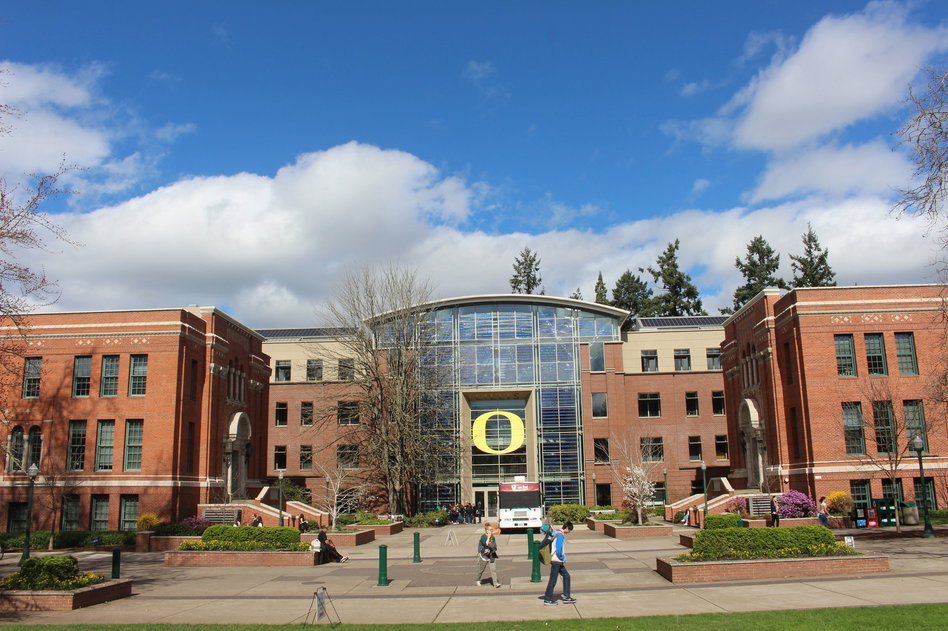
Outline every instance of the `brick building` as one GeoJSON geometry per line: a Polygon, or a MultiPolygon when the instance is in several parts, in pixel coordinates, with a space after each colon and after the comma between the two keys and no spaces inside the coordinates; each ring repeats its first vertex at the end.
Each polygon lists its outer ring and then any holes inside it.
{"type": "Polygon", "coordinates": [[[30,316],[25,334],[14,327],[2,328],[8,346],[16,346],[23,363],[22,372],[2,387],[3,417],[0,442],[4,447],[5,465],[0,477],[0,518],[9,531],[25,527],[27,474],[23,471],[35,463],[39,470],[35,491],[33,527],[70,530],[134,528],[137,516],[148,511],[173,522],[196,514],[198,503],[226,501],[255,494],[266,471],[266,429],[269,359],[262,353],[260,336],[214,307],[38,314],[30,316]]]}
{"type": "Polygon", "coordinates": [[[922,489],[916,455],[907,444],[916,433],[925,437],[924,465],[929,495],[943,504],[948,485],[948,443],[944,405],[931,398],[932,381],[946,370],[945,286],[931,285],[797,288],[782,296],[780,290],[766,289],[726,321],[723,351],[733,485],[779,492],[792,487],[816,498],[836,491],[849,491],[859,505],[883,496],[915,499],[922,489]]]}
{"type": "MultiPolygon", "coordinates": [[[[519,474],[541,482],[547,503],[573,502],[601,504],[621,503],[620,475],[625,454],[642,461],[664,497],[666,479],[670,498],[685,497],[701,486],[700,462],[705,459],[713,476],[726,476],[729,469],[723,381],[719,358],[725,317],[651,318],[628,321],[628,313],[612,307],[568,299],[527,295],[486,295],[444,300],[428,305],[439,332],[433,353],[448,370],[445,418],[455,426],[461,457],[455,469],[444,473],[442,483],[421,490],[420,508],[456,502],[480,502],[492,508],[498,483],[519,474]],[[514,451],[500,454],[511,443],[511,422],[523,423],[523,440],[514,451]],[[480,443],[473,428],[487,412],[487,443],[480,443]]],[[[268,448],[271,479],[282,469],[289,478],[320,496],[327,492],[320,466],[353,468],[367,464],[358,447],[358,387],[352,383],[352,360],[341,355],[331,332],[321,329],[278,329],[257,331],[266,338],[263,349],[272,359],[268,448]]]]}

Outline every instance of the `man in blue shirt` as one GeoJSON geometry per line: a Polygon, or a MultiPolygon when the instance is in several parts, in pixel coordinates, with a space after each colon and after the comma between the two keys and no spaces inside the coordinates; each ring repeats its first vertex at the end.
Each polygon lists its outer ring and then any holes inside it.
{"type": "Polygon", "coordinates": [[[573,524],[567,520],[560,531],[555,532],[551,547],[550,575],[544,596],[544,605],[555,606],[559,604],[555,599],[553,593],[559,576],[563,576],[563,584],[562,601],[567,604],[571,604],[577,602],[570,594],[570,576],[565,566],[566,560],[565,542],[566,536],[573,531],[573,524]]]}

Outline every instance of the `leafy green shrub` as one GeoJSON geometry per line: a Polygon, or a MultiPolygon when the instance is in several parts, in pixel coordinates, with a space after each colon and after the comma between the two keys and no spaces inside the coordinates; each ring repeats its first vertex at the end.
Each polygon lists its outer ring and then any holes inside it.
{"type": "Polygon", "coordinates": [[[367,525],[384,525],[394,523],[390,520],[378,518],[375,514],[364,511],[358,511],[356,514],[356,524],[367,525]]]}
{"type": "Polygon", "coordinates": [[[347,526],[358,522],[358,517],[353,514],[341,514],[336,517],[334,527],[338,529],[343,529],[347,526]]]}
{"type": "MultiPolygon", "coordinates": [[[[103,546],[113,546],[134,545],[136,533],[132,531],[57,531],[53,537],[53,545],[55,549],[103,546]]],[[[18,548],[22,549],[25,544],[25,533],[20,532],[0,533],[0,543],[5,548],[18,548]]],[[[48,545],[50,531],[31,531],[30,549],[45,549],[48,545]]]]}
{"type": "Polygon", "coordinates": [[[433,527],[442,526],[447,523],[447,511],[441,510],[434,510],[408,517],[405,518],[404,522],[406,527],[433,527]]]}
{"type": "Polygon", "coordinates": [[[650,508],[647,512],[648,515],[657,516],[664,516],[664,511],[665,509],[663,505],[658,505],[650,508]]]}
{"type": "Polygon", "coordinates": [[[184,524],[178,523],[172,523],[162,522],[152,528],[153,536],[190,536],[194,534],[189,527],[184,524]]]}
{"type": "Polygon", "coordinates": [[[273,550],[305,551],[309,550],[309,544],[302,542],[291,543],[281,546],[272,546],[266,545],[258,541],[251,541],[191,540],[182,542],[178,549],[188,551],[250,551],[273,550]]]}
{"type": "Polygon", "coordinates": [[[255,544],[257,549],[278,549],[287,548],[293,544],[300,542],[300,533],[297,528],[287,527],[263,527],[214,525],[206,529],[202,536],[202,541],[243,542],[251,542],[255,544]]]}
{"type": "Polygon", "coordinates": [[[555,523],[560,524],[570,521],[575,524],[584,522],[589,517],[590,513],[589,508],[583,505],[577,504],[559,504],[551,507],[552,518],[555,523]]]}
{"type": "Polygon", "coordinates": [[[679,511],[677,512],[676,512],[673,518],[673,522],[676,523],[681,523],[685,516],[687,512],[688,511],[679,511]]]}
{"type": "Polygon", "coordinates": [[[724,528],[700,531],[696,534],[691,554],[682,555],[679,560],[697,561],[710,560],[767,558],[784,558],[800,556],[838,556],[855,554],[854,550],[843,543],[837,542],[832,532],[827,528],[820,526],[801,526],[790,528],[724,528]]]}
{"type": "Polygon", "coordinates": [[[590,507],[590,511],[598,511],[611,510],[615,511],[618,510],[618,507],[611,505],[598,505],[590,507]]]}
{"type": "Polygon", "coordinates": [[[719,515],[708,515],[705,522],[705,529],[737,528],[740,516],[736,514],[721,514],[719,515]]]}
{"type": "Polygon", "coordinates": [[[80,574],[78,570],[78,563],[75,557],[69,556],[47,556],[45,557],[34,557],[25,561],[18,572],[4,578],[0,585],[5,589],[40,590],[71,590],[102,582],[106,579],[91,572],[80,574]]]}
{"type": "MultiPolygon", "coordinates": [[[[948,509],[940,509],[938,510],[930,510],[929,513],[930,521],[934,524],[948,524],[948,509]]],[[[919,508],[920,516],[922,516],[922,512],[919,508]]]]}
{"type": "Polygon", "coordinates": [[[151,531],[160,521],[155,513],[144,513],[137,518],[137,529],[140,531],[151,531]]]}

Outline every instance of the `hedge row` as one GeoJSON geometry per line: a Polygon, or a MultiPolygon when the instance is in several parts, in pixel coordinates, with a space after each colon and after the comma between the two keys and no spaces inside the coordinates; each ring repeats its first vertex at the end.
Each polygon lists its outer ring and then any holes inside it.
{"type": "Polygon", "coordinates": [[[705,529],[710,530],[728,528],[737,528],[740,516],[736,514],[720,514],[718,515],[708,515],[705,521],[705,529]]]}
{"type": "Polygon", "coordinates": [[[24,562],[19,571],[4,578],[0,584],[5,589],[42,590],[71,590],[102,582],[107,579],[89,572],[80,575],[78,568],[78,563],[75,557],[69,556],[48,556],[30,558],[24,562]]]}
{"type": "Polygon", "coordinates": [[[257,541],[248,541],[193,540],[182,542],[179,547],[180,550],[194,551],[246,551],[275,550],[308,551],[310,548],[309,544],[301,542],[297,542],[279,546],[273,546],[263,542],[257,541]]]}
{"type": "MultiPolygon", "coordinates": [[[[59,531],[54,534],[53,543],[55,549],[92,547],[96,546],[135,545],[136,532],[131,531],[59,531]]],[[[0,534],[0,545],[7,549],[12,548],[23,548],[25,544],[25,532],[6,532],[0,534]]],[[[46,549],[48,545],[50,531],[31,531],[30,547],[35,550],[46,549]]]]}
{"type": "Polygon", "coordinates": [[[852,548],[836,541],[832,532],[827,528],[820,526],[801,526],[789,528],[724,528],[699,531],[695,537],[691,554],[678,557],[682,560],[712,560],[768,558],[785,558],[799,556],[827,556],[856,554],[852,548]]]}
{"type": "Polygon", "coordinates": [[[263,527],[216,525],[206,529],[202,535],[202,541],[241,542],[252,542],[260,549],[278,549],[287,548],[292,545],[300,542],[300,532],[297,528],[287,527],[263,527]]]}

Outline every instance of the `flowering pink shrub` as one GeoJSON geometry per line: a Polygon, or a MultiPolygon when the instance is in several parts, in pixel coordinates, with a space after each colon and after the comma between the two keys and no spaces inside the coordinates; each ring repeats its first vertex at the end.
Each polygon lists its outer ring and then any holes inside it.
{"type": "Polygon", "coordinates": [[[200,536],[211,524],[210,522],[198,516],[194,516],[183,519],[181,523],[193,533],[200,536]]]}
{"type": "Polygon", "coordinates": [[[734,513],[743,515],[747,513],[747,499],[742,496],[735,496],[729,500],[725,505],[725,511],[729,513],[734,513]]]}
{"type": "Polygon", "coordinates": [[[781,496],[778,501],[779,507],[779,513],[782,518],[789,518],[808,517],[816,515],[816,504],[814,500],[805,494],[795,490],[789,490],[781,496]]]}

